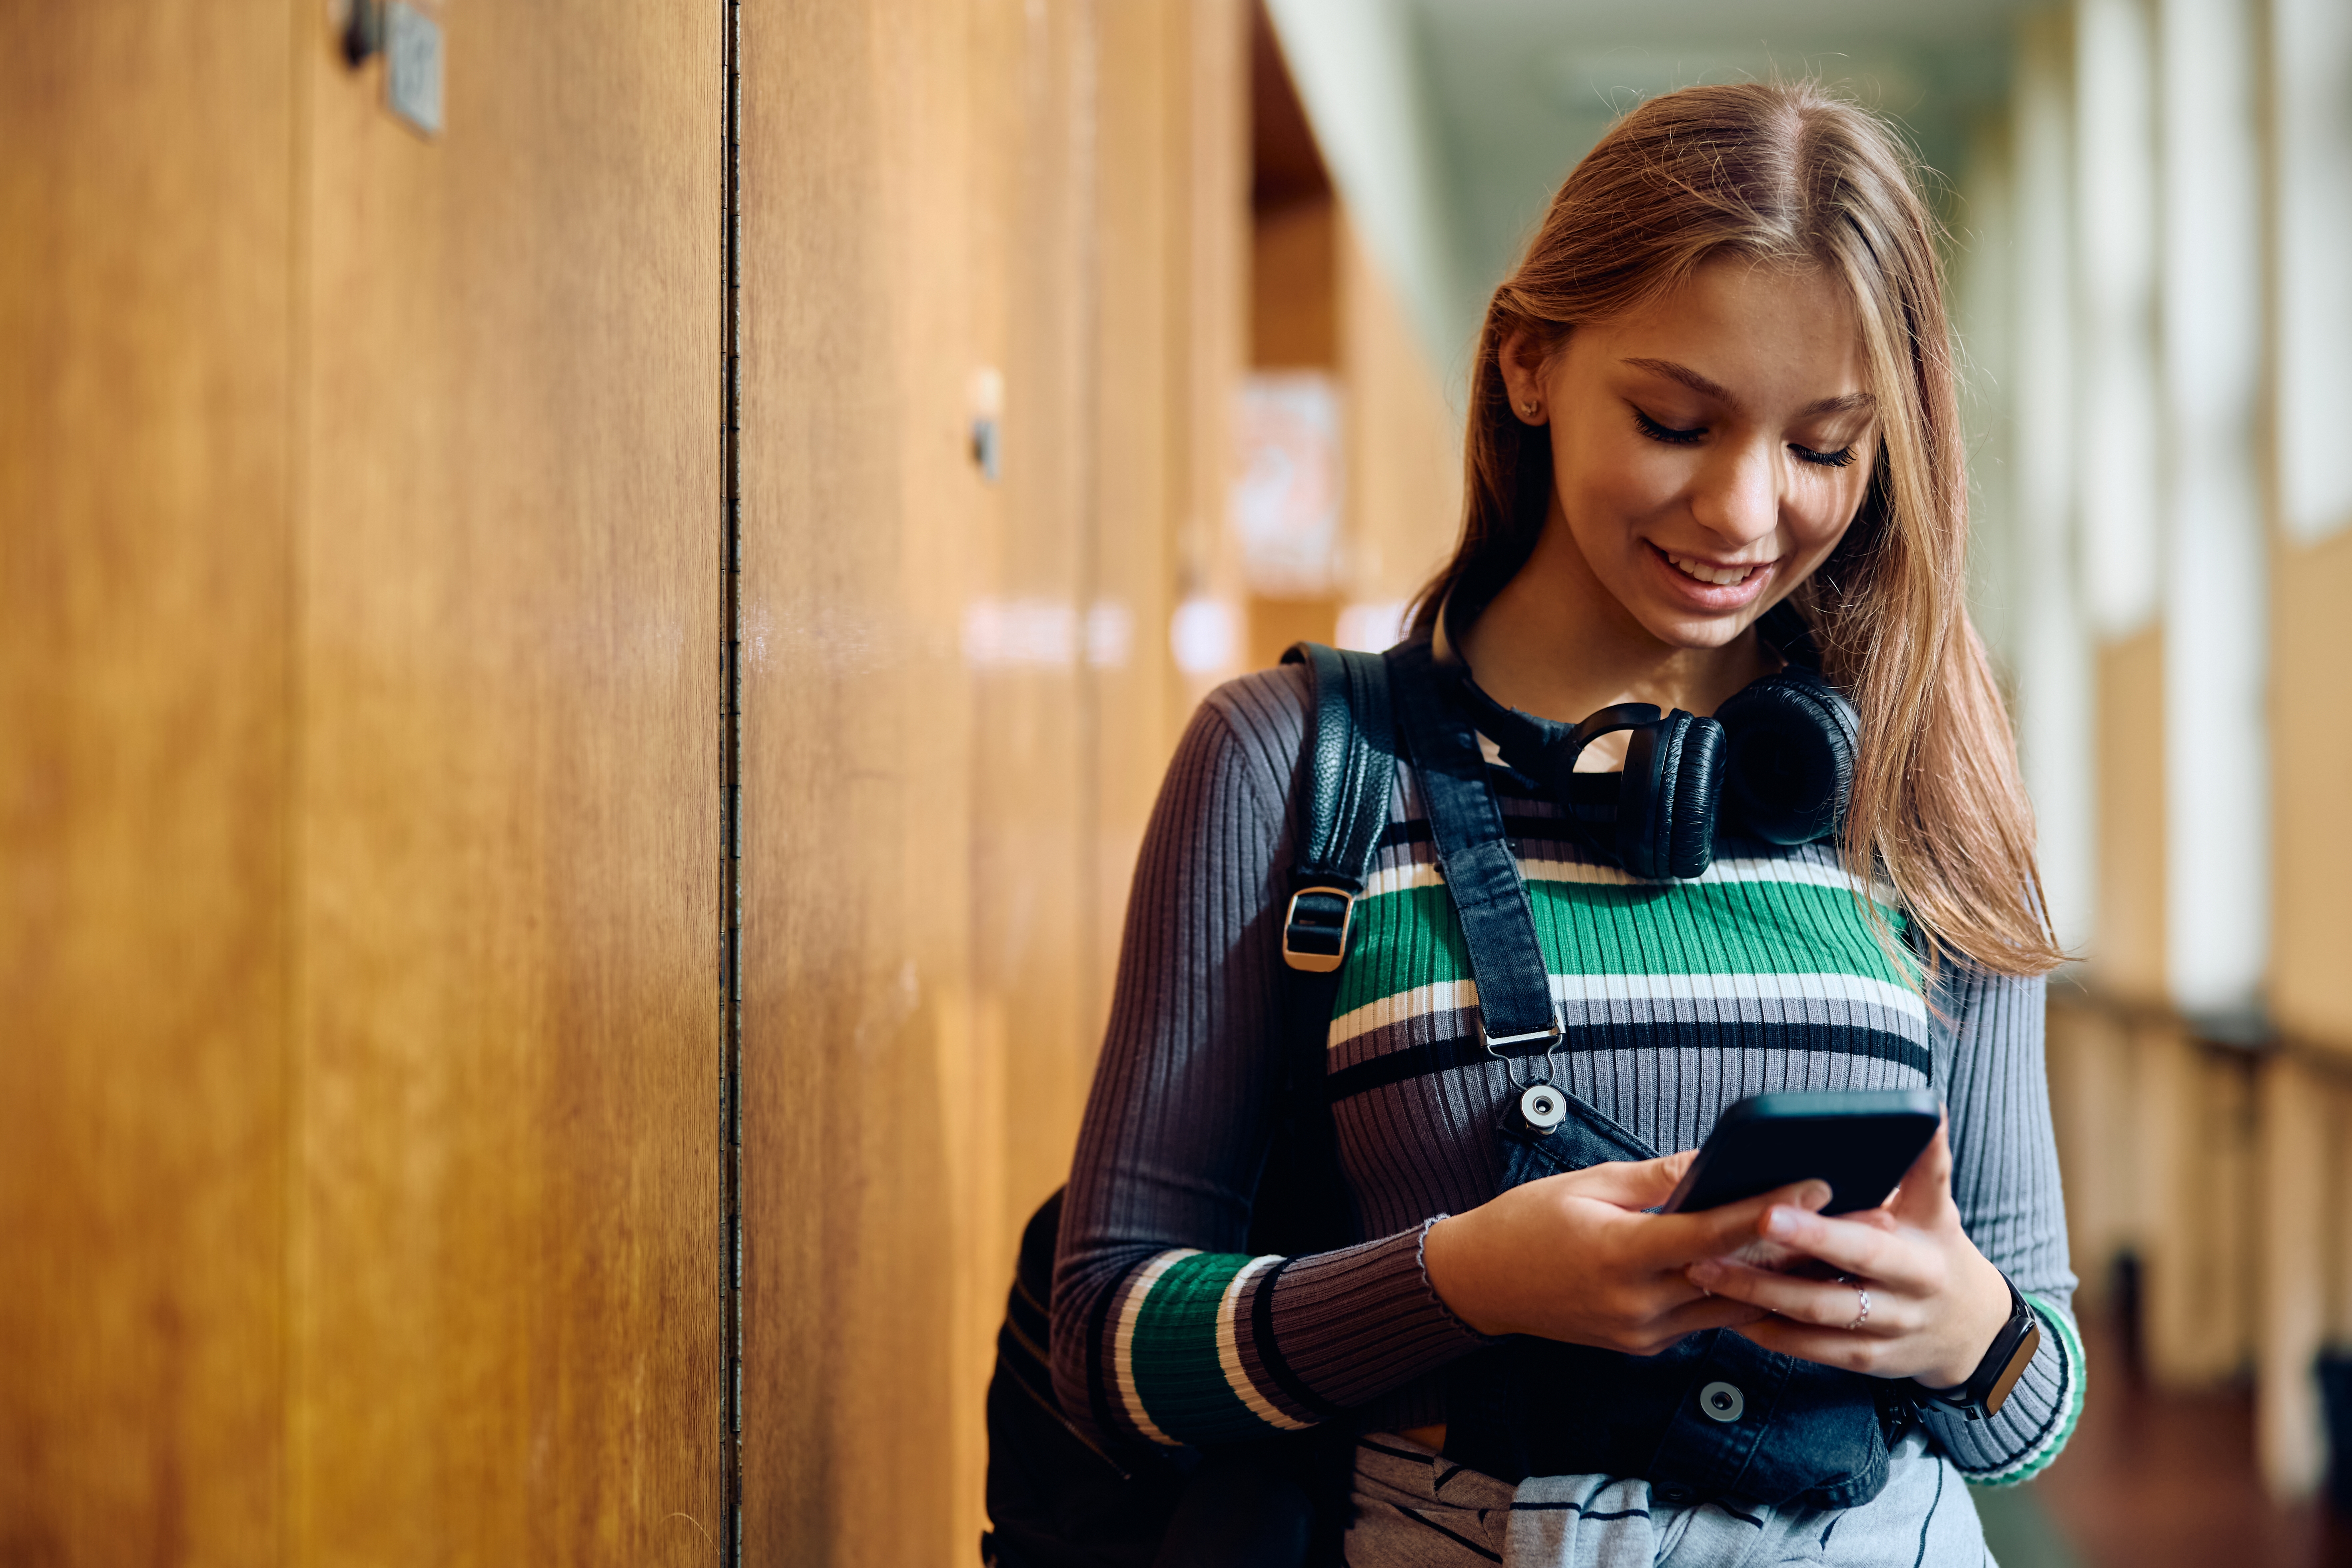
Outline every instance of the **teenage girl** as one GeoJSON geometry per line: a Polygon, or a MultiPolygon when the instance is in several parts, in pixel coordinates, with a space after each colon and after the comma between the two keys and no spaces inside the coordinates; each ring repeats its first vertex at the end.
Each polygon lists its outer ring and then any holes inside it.
{"type": "MultiPolygon", "coordinates": [[[[1632,876],[1576,808],[1615,797],[1612,776],[1565,801],[1485,752],[1562,1026],[1555,1081],[1660,1156],[1508,1184],[1502,1143],[1518,1067],[1479,1050],[1478,1003],[1430,831],[1428,798],[1407,754],[1352,933],[1328,1035],[1328,1085],[1356,1245],[1286,1258],[1246,1252],[1253,1199],[1278,1114],[1283,912],[1308,684],[1295,665],[1229,682],[1202,707],[1172,763],[1135,879],[1111,1022],[1066,1201],[1053,1307],[1056,1385],[1072,1416],[1118,1438],[1210,1445],[1338,1420],[1359,1433],[1346,1556],[1354,1564],[1976,1563],[1987,1558],[1966,1487],[2023,1479],[2056,1455],[2080,1411],[2083,1377],[2042,1059],[2042,975],[2061,960],[2038,901],[2032,824],[2001,702],[1963,605],[1967,480],[1934,227],[1898,141],[1880,120],[1808,84],[1694,88],[1652,100],[1622,120],[1573,171],[1486,317],[1470,400],[1464,536],[1417,605],[1404,668],[1562,724],[1629,701],[1706,714],[1794,660],[1816,665],[1858,714],[1857,763],[1832,835],[1790,847],[1719,832],[1711,869],[1691,880],[1632,876]],[[1654,1215],[1695,1149],[1735,1100],[1783,1089],[1936,1089],[1948,1122],[1883,1209],[1829,1219],[1819,1182],[1698,1215],[1654,1215]],[[2040,1338],[1997,1410],[1958,1394],[2029,1319],[2040,1338]],[[1731,1355],[1706,1426],[1689,1410],[1691,1355],[1731,1355]],[[1658,1458],[1666,1420],[1721,1458],[1711,1470],[1658,1458]],[[1819,1266],[1757,1268],[1759,1240],[1819,1266]]],[[[1570,785],[1623,765],[1622,733],[1587,748],[1570,785]]]]}

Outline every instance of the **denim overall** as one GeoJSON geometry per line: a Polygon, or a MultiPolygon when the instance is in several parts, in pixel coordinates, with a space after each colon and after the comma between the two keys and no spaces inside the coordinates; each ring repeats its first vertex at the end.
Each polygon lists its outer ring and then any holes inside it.
{"type": "MultiPolygon", "coordinates": [[[[1529,1476],[1591,1474],[1644,1478],[1666,1502],[1727,1499],[1819,1509],[1851,1508],[1874,1498],[1888,1481],[1890,1446],[1909,1416],[1895,1384],[1777,1353],[1720,1329],[1694,1334],[1652,1357],[1516,1335],[1458,1362],[1446,1375],[1448,1459],[1515,1484],[1529,1476]]],[[[1455,702],[1424,638],[1388,652],[1400,735],[1421,784],[1441,868],[1460,921],[1489,1053],[1505,1061],[1516,1090],[1546,1082],[1561,1035],[1532,914],[1472,723],[1455,702]]],[[[1498,1190],[1608,1161],[1655,1159],[1660,1151],[1556,1084],[1566,1117],[1549,1129],[1530,1121],[1514,1093],[1496,1128],[1505,1168],[1498,1190]]]]}

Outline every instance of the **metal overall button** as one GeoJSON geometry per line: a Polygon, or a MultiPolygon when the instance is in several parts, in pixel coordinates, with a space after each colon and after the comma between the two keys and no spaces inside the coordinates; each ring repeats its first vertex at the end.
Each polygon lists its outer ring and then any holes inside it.
{"type": "Polygon", "coordinates": [[[1520,1110],[1529,1126],[1547,1133],[1560,1124],[1567,1115],[1566,1099],[1562,1091],[1547,1082],[1528,1088],[1521,1096],[1520,1110]]]}
{"type": "Polygon", "coordinates": [[[1744,1413],[1744,1394],[1737,1386],[1726,1382],[1717,1381],[1706,1384],[1700,1392],[1700,1403],[1703,1412],[1713,1420],[1727,1424],[1738,1421],[1744,1413]]]}

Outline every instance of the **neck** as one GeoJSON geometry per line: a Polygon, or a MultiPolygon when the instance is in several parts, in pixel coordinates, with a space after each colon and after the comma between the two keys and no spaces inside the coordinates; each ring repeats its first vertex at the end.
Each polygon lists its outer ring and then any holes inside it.
{"type": "MultiPolygon", "coordinates": [[[[1592,573],[1565,521],[1555,510],[1528,562],[1459,639],[1458,649],[1484,689],[1503,703],[1543,718],[1571,723],[1612,702],[1643,702],[1708,715],[1738,690],[1779,665],[1750,624],[1722,647],[1696,648],[1663,642],[1640,623],[1592,573]]],[[[1593,764],[1615,765],[1623,750],[1622,736],[1596,746],[1593,764]]]]}

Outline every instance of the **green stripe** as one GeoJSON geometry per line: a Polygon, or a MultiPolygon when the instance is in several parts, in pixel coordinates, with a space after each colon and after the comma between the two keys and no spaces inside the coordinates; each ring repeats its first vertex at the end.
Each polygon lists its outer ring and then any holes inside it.
{"type": "Polygon", "coordinates": [[[1132,1342],[1133,1385],[1151,1422],[1169,1436],[1187,1443],[1257,1436],[1272,1429],[1249,1410],[1226,1382],[1217,1350],[1218,1309],[1230,1281],[1251,1260],[1248,1255],[1198,1254],[1175,1262],[1156,1280],[1137,1314],[1132,1342]]]}
{"type": "MultiPolygon", "coordinates": [[[[1622,975],[1846,973],[1907,987],[1915,977],[1897,969],[1874,939],[1859,902],[1849,889],[1784,881],[1622,886],[1538,881],[1529,884],[1530,901],[1548,969],[1556,975],[1622,975]]],[[[1420,986],[1470,978],[1459,922],[1443,885],[1399,889],[1360,901],[1354,911],[1359,931],[1334,1008],[1337,1015],[1420,986]]]]}
{"type": "Polygon", "coordinates": [[[1979,1475],[1963,1475],[1969,1486],[1988,1489],[2018,1485],[2039,1474],[2063,1451],[2078,1422],[2084,1406],[2085,1389],[2085,1357],[2079,1335],[2069,1317],[2032,1293],[2020,1292],[2057,1335],[2067,1371],[2065,1402],[2056,1426],[2030,1456],[2016,1464],[1979,1475]]]}

